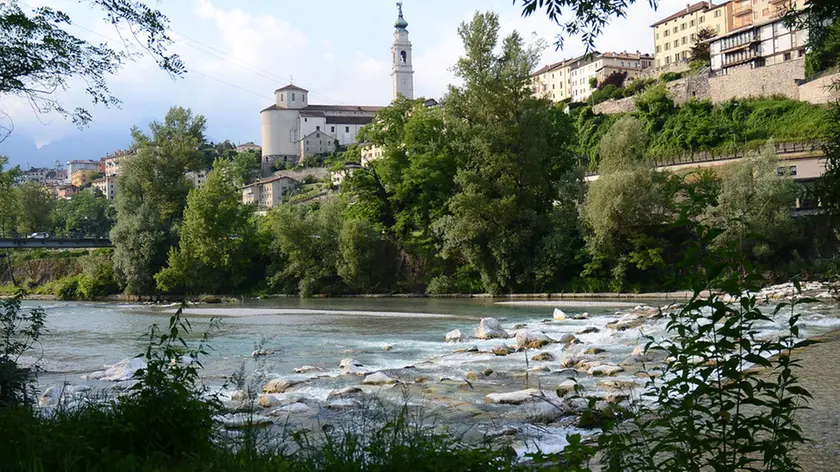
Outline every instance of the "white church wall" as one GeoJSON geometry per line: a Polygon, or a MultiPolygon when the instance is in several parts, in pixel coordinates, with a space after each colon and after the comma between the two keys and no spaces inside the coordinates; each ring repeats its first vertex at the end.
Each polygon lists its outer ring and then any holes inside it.
{"type": "Polygon", "coordinates": [[[263,156],[291,155],[298,155],[297,142],[299,139],[299,135],[297,131],[297,121],[299,114],[297,110],[266,110],[261,113],[263,156]]]}

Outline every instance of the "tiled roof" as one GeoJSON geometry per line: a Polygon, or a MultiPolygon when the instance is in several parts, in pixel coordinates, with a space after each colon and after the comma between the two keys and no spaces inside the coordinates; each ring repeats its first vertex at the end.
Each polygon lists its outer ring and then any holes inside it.
{"type": "Polygon", "coordinates": [[[375,113],[386,107],[380,106],[369,106],[347,105],[311,105],[298,109],[291,109],[280,107],[274,104],[260,111],[262,112],[276,110],[298,110],[301,112],[317,112],[319,111],[327,113],[332,112],[358,112],[375,113]]]}
{"type": "Polygon", "coordinates": [[[308,92],[308,90],[302,88],[292,84],[287,85],[276,90],[275,91],[275,92],[287,90],[298,90],[306,92],[308,92]]]}
{"type": "Polygon", "coordinates": [[[326,124],[332,124],[361,125],[370,123],[374,118],[370,116],[351,116],[331,115],[326,117],[326,124]]]}
{"type": "Polygon", "coordinates": [[[688,5],[686,8],[682,9],[675,13],[651,25],[651,27],[655,27],[659,25],[678,18],[684,15],[692,13],[698,11],[702,10],[706,10],[714,6],[710,2],[702,1],[692,5],[688,5]]]}

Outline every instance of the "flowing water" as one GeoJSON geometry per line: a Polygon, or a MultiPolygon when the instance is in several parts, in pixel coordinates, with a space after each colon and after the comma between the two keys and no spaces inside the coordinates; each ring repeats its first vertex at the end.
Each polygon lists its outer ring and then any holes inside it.
{"type": "MultiPolygon", "coordinates": [[[[346,357],[356,359],[366,372],[384,372],[401,382],[396,386],[363,386],[365,393],[392,401],[418,404],[440,416],[442,421],[483,434],[508,428],[518,441],[520,453],[538,446],[546,451],[562,447],[571,423],[533,406],[486,404],[487,394],[541,387],[551,397],[556,386],[571,376],[594,389],[602,387],[603,380],[559,367],[561,358],[593,347],[604,350],[596,358],[607,364],[621,364],[640,343],[640,333],[662,336],[665,322],[663,318],[646,320],[642,326],[617,331],[606,324],[621,319],[639,304],[615,301],[564,301],[502,302],[486,299],[282,299],[248,302],[242,305],[203,305],[186,310],[195,339],[209,327],[211,318],[221,318],[221,328],[212,334],[210,356],[202,360],[204,382],[218,390],[230,375],[242,368],[255,379],[257,389],[266,381],[278,377],[302,382],[283,395],[310,405],[310,410],[296,410],[309,420],[331,418],[346,407],[327,398],[331,390],[360,384],[364,376],[340,375],[339,362],[346,357]],[[445,333],[457,328],[470,337],[482,317],[496,317],[511,335],[523,325],[558,340],[563,334],[575,334],[580,344],[551,344],[539,350],[553,354],[554,361],[538,362],[529,360],[537,351],[517,352],[501,357],[489,352],[501,343],[515,345],[514,339],[470,340],[457,343],[444,342],[445,333]],[[567,313],[567,320],[553,320],[551,315],[557,306],[567,313]],[[316,369],[299,375],[293,369],[306,365],[316,369]],[[269,353],[264,356],[252,357],[257,348],[269,353]],[[590,326],[598,329],[588,334],[578,334],[590,326]],[[588,319],[570,319],[586,311],[588,319]],[[464,352],[475,345],[477,352],[464,352]],[[475,375],[488,369],[494,373],[475,375]]],[[[164,327],[177,307],[107,303],[25,302],[26,307],[42,306],[46,309],[48,330],[36,355],[44,371],[38,378],[42,388],[60,384],[106,386],[110,383],[88,379],[89,375],[143,351],[149,339],[143,335],[153,323],[164,327]]],[[[804,307],[801,322],[804,336],[817,335],[840,326],[840,312],[828,301],[804,307]]],[[[608,380],[629,385],[642,385],[636,369],[630,368],[608,380]]],[[[762,328],[768,336],[782,329],[788,314],[782,313],[775,322],[762,328]]],[[[276,421],[284,421],[298,414],[292,412],[276,421]]]]}

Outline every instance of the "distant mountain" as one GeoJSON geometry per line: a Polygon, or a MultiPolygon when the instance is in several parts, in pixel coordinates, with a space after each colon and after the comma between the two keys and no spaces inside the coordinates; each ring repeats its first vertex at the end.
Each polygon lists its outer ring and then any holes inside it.
{"type": "Polygon", "coordinates": [[[82,131],[76,131],[71,135],[38,148],[34,139],[21,132],[14,132],[0,144],[0,155],[7,155],[12,166],[19,165],[23,168],[28,165],[32,167],[52,167],[57,159],[63,167],[67,160],[80,159],[97,159],[117,150],[127,148],[132,141],[128,129],[122,131],[86,129],[82,131]]]}

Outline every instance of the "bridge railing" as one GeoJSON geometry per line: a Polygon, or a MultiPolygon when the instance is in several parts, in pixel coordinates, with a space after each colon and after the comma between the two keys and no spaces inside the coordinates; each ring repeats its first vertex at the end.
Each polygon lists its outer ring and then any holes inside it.
{"type": "MultiPolygon", "coordinates": [[[[655,159],[650,163],[656,167],[667,167],[681,165],[738,159],[755,153],[757,149],[737,149],[733,152],[717,153],[710,151],[699,151],[668,158],[655,159]]],[[[807,152],[815,152],[823,148],[822,142],[815,140],[810,141],[788,142],[775,143],[774,146],[776,154],[781,157],[787,154],[793,154],[807,152]]],[[[596,171],[588,170],[584,174],[588,176],[598,175],[596,171]]]]}

